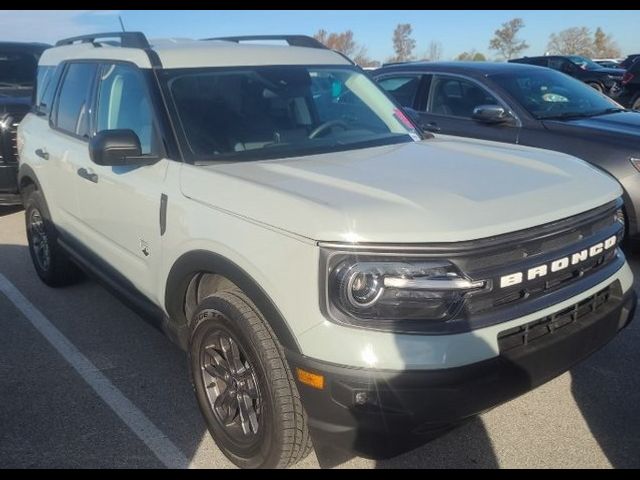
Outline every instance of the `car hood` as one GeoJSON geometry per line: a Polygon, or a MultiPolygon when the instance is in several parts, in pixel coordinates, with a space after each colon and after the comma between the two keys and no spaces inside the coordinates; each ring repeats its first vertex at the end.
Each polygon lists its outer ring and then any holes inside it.
{"type": "Polygon", "coordinates": [[[185,196],[231,214],[319,241],[403,243],[448,242],[477,239],[533,227],[583,212],[615,199],[623,193],[616,182],[581,160],[558,152],[455,137],[439,136],[434,139],[419,142],[278,160],[221,164],[202,167],[183,165],[180,188],[185,196]]]}
{"type": "Polygon", "coordinates": [[[626,111],[628,112],[620,112],[604,115],[600,115],[592,117],[562,120],[546,120],[543,122],[546,128],[551,130],[560,132],[577,129],[595,131],[621,138],[626,136],[631,137],[636,145],[640,142],[640,112],[626,111]]]}
{"type": "Polygon", "coordinates": [[[588,70],[590,72],[595,72],[601,74],[605,74],[610,75],[616,77],[622,77],[626,71],[622,69],[610,68],[603,67],[598,69],[588,70]]]}

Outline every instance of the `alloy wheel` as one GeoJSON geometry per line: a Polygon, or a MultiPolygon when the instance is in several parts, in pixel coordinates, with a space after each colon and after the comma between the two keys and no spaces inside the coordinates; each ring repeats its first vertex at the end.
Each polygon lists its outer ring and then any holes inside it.
{"type": "Polygon", "coordinates": [[[244,444],[253,443],[261,432],[261,415],[262,405],[260,392],[255,371],[247,356],[236,340],[226,332],[216,331],[209,334],[203,343],[200,355],[200,369],[210,407],[217,421],[234,441],[244,444]]]}

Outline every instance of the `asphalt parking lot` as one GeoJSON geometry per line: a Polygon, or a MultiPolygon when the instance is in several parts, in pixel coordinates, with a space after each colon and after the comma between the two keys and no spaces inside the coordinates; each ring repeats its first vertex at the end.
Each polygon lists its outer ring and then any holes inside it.
{"type": "MultiPolygon", "coordinates": [[[[112,467],[230,467],[206,431],[189,384],[185,354],[93,281],[54,291],[40,283],[30,263],[23,226],[23,211],[0,209],[0,288],[0,344],[0,468],[53,467],[107,468],[112,467]]],[[[528,394],[490,412],[428,445],[392,460],[379,462],[324,453],[309,456],[299,467],[377,468],[480,467],[521,467],[640,468],[640,321],[636,321],[610,344],[570,372],[528,394]]],[[[640,254],[628,254],[635,272],[640,278],[640,254]]]]}

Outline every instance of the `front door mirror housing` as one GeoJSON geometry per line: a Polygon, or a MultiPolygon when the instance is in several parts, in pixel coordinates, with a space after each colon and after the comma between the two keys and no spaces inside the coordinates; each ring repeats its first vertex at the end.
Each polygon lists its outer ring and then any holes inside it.
{"type": "Polygon", "coordinates": [[[97,165],[106,166],[136,166],[149,165],[157,162],[160,158],[149,155],[143,155],[139,138],[133,130],[127,129],[115,129],[101,131],[91,138],[89,142],[89,152],[91,160],[97,165]]]}
{"type": "Polygon", "coordinates": [[[513,119],[512,115],[503,107],[498,105],[480,105],[473,110],[472,118],[478,122],[490,124],[497,124],[506,123],[512,121],[513,119]]]}

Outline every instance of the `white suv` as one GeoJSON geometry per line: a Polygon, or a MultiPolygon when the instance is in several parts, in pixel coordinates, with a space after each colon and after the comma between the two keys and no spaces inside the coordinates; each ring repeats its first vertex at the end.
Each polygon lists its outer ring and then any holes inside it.
{"type": "Polygon", "coordinates": [[[408,450],[475,415],[553,378],[608,342],[632,318],[636,301],[631,270],[618,246],[624,231],[619,215],[621,189],[615,181],[574,157],[545,150],[420,133],[394,102],[347,58],[302,35],[148,42],[140,32],[83,36],[62,41],[41,56],[35,105],[19,127],[19,183],[24,200],[29,244],[36,272],[47,285],[60,286],[80,279],[80,269],[93,274],[157,324],[189,353],[194,390],[212,436],[226,456],[241,467],[287,467],[305,456],[314,444],[345,448],[370,457],[387,457],[408,450]],[[290,45],[258,44],[279,39],[290,45]]]}

